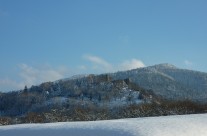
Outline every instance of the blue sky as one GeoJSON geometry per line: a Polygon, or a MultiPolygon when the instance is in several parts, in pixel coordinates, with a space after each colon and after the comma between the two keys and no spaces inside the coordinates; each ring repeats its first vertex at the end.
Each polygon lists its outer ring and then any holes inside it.
{"type": "Polygon", "coordinates": [[[1,64],[0,69],[0,90],[3,91],[13,90],[22,88],[26,85],[38,84],[47,81],[53,81],[61,78],[65,78],[75,74],[94,73],[113,72],[119,70],[125,70],[134,68],[162,63],[170,63],[182,68],[185,68],[207,72],[207,58],[206,54],[207,48],[207,0],[175,0],[171,1],[163,0],[84,0],[17,0],[0,0],[0,60],[1,64]]]}

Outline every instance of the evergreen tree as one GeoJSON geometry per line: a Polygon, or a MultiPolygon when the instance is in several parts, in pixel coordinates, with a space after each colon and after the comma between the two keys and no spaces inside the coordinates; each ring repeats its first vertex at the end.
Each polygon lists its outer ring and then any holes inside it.
{"type": "Polygon", "coordinates": [[[25,84],[24,91],[26,94],[28,91],[28,89],[26,85],[25,84]]]}

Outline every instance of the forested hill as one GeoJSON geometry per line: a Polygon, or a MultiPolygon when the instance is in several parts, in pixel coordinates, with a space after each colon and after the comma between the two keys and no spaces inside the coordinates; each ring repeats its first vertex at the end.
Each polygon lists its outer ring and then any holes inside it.
{"type": "Polygon", "coordinates": [[[46,122],[63,121],[86,120],[114,119],[119,118],[168,115],[176,114],[199,113],[207,112],[207,106],[205,105],[207,101],[207,74],[205,73],[189,70],[181,69],[169,64],[162,64],[158,65],[120,72],[97,75],[89,74],[91,75],[74,76],[70,78],[60,80],[53,82],[46,82],[39,85],[28,88],[26,87],[22,90],[5,93],[0,93],[0,124],[10,124],[30,122],[46,122]]]}
{"type": "Polygon", "coordinates": [[[140,68],[128,71],[119,72],[111,74],[114,80],[115,79],[119,79],[130,78],[131,81],[142,87],[146,89],[153,89],[155,94],[163,96],[165,98],[173,100],[178,100],[189,99],[194,101],[207,102],[207,73],[178,68],[170,64],[158,64],[160,65],[156,65],[148,67],[140,68]]]}

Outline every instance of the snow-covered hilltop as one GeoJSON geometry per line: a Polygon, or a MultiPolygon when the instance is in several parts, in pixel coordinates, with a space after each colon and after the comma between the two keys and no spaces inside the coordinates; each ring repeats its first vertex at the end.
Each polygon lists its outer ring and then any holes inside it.
{"type": "Polygon", "coordinates": [[[136,69],[127,71],[119,72],[111,74],[111,76],[115,79],[121,79],[130,78],[132,82],[133,82],[142,87],[146,89],[151,89],[153,90],[155,94],[163,96],[165,98],[175,100],[179,100],[188,99],[199,102],[207,102],[207,73],[177,68],[176,66],[166,63],[162,64],[160,64],[152,66],[141,68],[136,69]]]}
{"type": "Polygon", "coordinates": [[[59,123],[39,124],[25,124],[21,125],[3,126],[0,127],[0,135],[5,136],[45,136],[103,136],[207,136],[207,114],[198,114],[196,115],[188,115],[161,117],[136,118],[132,119],[128,119],[110,120],[102,121],[80,122],[69,122],[71,123],[63,122],[59,123]]]}

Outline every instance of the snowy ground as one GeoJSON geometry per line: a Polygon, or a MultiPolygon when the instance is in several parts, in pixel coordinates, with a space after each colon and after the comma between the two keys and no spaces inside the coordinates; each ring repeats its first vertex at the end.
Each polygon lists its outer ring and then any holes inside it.
{"type": "Polygon", "coordinates": [[[195,115],[185,115],[177,116],[155,117],[143,118],[129,119],[125,119],[105,121],[78,122],[48,123],[50,124],[28,124],[18,125],[4,126],[0,126],[0,136],[207,136],[207,114],[199,114],[195,115]]]}

